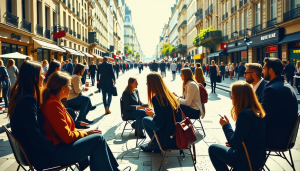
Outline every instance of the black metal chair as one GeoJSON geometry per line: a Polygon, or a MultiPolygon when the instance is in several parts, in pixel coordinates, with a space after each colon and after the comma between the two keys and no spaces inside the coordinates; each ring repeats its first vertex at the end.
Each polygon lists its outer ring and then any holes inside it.
{"type": "Polygon", "coordinates": [[[189,119],[194,119],[193,125],[196,130],[201,130],[203,133],[205,138],[205,136],[206,136],[203,125],[202,125],[201,118],[200,120],[201,115],[200,114],[199,118],[191,118],[189,119]],[[196,121],[200,121],[199,122],[201,125],[202,126],[196,127],[195,124],[196,121]]]}
{"type": "MultiPolygon", "coordinates": [[[[14,136],[11,131],[7,129],[7,127],[3,125],[4,126],[2,126],[8,136],[9,142],[13,151],[14,156],[18,165],[17,171],[22,167],[25,171],[27,171],[25,167],[23,166],[29,166],[29,170],[31,171],[35,171],[34,167],[31,164],[23,148],[16,138],[14,136]]],[[[58,166],[50,168],[44,169],[42,170],[53,171],[58,171],[64,169],[67,171],[68,167],[69,168],[73,171],[75,170],[70,166],[76,165],[74,166],[77,167],[79,171],[82,171],[77,163],[74,163],[69,165],[63,166],[58,166]]]]}
{"type": "Polygon", "coordinates": [[[289,140],[285,149],[267,149],[267,154],[265,162],[265,166],[267,160],[269,156],[278,156],[286,160],[291,167],[292,167],[294,171],[296,170],[295,167],[292,156],[291,149],[294,147],[296,140],[299,127],[300,117],[300,111],[298,114],[297,120],[295,122],[294,127],[291,133],[289,140]],[[291,160],[290,162],[286,156],[285,156],[284,152],[287,152],[285,151],[289,151],[290,159],[291,160]],[[276,154],[271,154],[271,152],[273,152],[276,154]]]}

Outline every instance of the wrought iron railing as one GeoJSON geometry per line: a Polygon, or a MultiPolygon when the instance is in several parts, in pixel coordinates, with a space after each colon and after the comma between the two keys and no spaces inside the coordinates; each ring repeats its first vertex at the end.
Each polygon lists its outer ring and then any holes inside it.
{"type": "Polygon", "coordinates": [[[9,12],[6,12],[5,15],[6,21],[7,23],[15,26],[16,27],[18,27],[19,21],[18,22],[19,19],[20,18],[14,15],[9,12]]]}
{"type": "Polygon", "coordinates": [[[283,20],[284,22],[295,18],[300,17],[300,6],[296,8],[284,13],[283,16],[283,20]]]}
{"type": "Polygon", "coordinates": [[[262,24],[259,24],[253,27],[252,28],[252,33],[254,33],[254,34],[258,32],[262,29],[262,24]]]}
{"type": "Polygon", "coordinates": [[[181,27],[187,24],[187,20],[184,20],[180,25],[178,28],[179,31],[181,27]]]}
{"type": "Polygon", "coordinates": [[[236,38],[235,35],[235,33],[231,33],[231,39],[236,38]]]}
{"type": "Polygon", "coordinates": [[[77,32],[73,31],[73,36],[76,37],[76,33],[77,32]]]}
{"type": "Polygon", "coordinates": [[[79,34],[77,34],[77,38],[80,39],[81,39],[81,35],[79,34]]]}
{"type": "Polygon", "coordinates": [[[277,23],[277,18],[273,18],[275,19],[272,19],[268,21],[267,22],[267,28],[274,27],[277,23]]]}
{"type": "Polygon", "coordinates": [[[245,32],[245,30],[240,30],[239,32],[239,36],[241,36],[245,35],[246,30],[245,32]]]}
{"type": "Polygon", "coordinates": [[[46,38],[51,39],[51,34],[50,30],[46,28],[45,31],[46,38]]]}
{"type": "Polygon", "coordinates": [[[43,27],[37,24],[36,26],[37,32],[38,35],[43,36],[43,27]]]}
{"type": "Polygon", "coordinates": [[[228,35],[224,36],[223,36],[221,40],[223,42],[228,40],[228,35]]]}
{"type": "Polygon", "coordinates": [[[65,26],[63,28],[64,31],[65,29],[66,33],[69,31],[69,28],[65,26]]]}
{"type": "Polygon", "coordinates": [[[30,32],[31,32],[31,23],[27,21],[24,19],[22,21],[22,28],[30,32]]]}
{"type": "Polygon", "coordinates": [[[222,32],[220,31],[211,31],[207,33],[206,33],[204,37],[204,40],[209,38],[216,37],[222,37],[222,32]]]}
{"type": "Polygon", "coordinates": [[[203,19],[203,10],[202,9],[198,9],[196,13],[195,12],[196,20],[196,24],[199,20],[203,19]]]}
{"type": "Polygon", "coordinates": [[[70,28],[69,30],[69,34],[72,35],[73,33],[73,32],[70,28]]]}
{"type": "Polygon", "coordinates": [[[231,13],[233,14],[237,9],[237,7],[235,6],[231,8],[231,13]]]}

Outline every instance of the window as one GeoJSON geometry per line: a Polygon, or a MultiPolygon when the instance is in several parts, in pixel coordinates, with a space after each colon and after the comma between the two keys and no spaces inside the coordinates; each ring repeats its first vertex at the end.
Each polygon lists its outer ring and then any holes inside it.
{"type": "Polygon", "coordinates": [[[255,24],[258,25],[260,24],[260,2],[255,5],[256,6],[255,11],[256,9],[255,14],[255,24]]]}
{"type": "Polygon", "coordinates": [[[11,0],[6,0],[6,8],[7,12],[8,12],[12,13],[12,9],[11,0]]]}
{"type": "Polygon", "coordinates": [[[228,1],[226,1],[226,14],[228,11],[228,1]]]}
{"type": "Polygon", "coordinates": [[[225,3],[223,3],[223,12],[224,16],[226,12],[225,9],[225,3]]]}
{"type": "Polygon", "coordinates": [[[270,19],[274,19],[277,18],[277,3],[276,5],[277,1],[276,3],[277,0],[271,0],[271,4],[270,9],[271,7],[270,13],[271,11],[270,18],[270,19]]]}
{"type": "Polygon", "coordinates": [[[235,32],[235,18],[232,18],[231,22],[232,26],[231,27],[231,31],[232,33],[235,32]]]}
{"type": "Polygon", "coordinates": [[[241,12],[240,15],[240,30],[243,30],[244,29],[243,16],[243,12],[241,12]]]}
{"type": "Polygon", "coordinates": [[[232,7],[236,6],[235,5],[235,0],[231,0],[232,7]]]}
{"type": "Polygon", "coordinates": [[[244,17],[245,15],[245,29],[248,29],[248,10],[246,8],[245,12],[244,17]]]}
{"type": "Polygon", "coordinates": [[[25,0],[22,0],[22,19],[25,19],[25,0]]]}
{"type": "Polygon", "coordinates": [[[40,22],[39,21],[39,14],[40,16],[39,11],[39,3],[41,2],[37,2],[37,22],[38,26],[40,22]]]}
{"type": "Polygon", "coordinates": [[[291,4],[291,9],[299,8],[300,6],[300,0],[290,0],[292,1],[291,4]]]}

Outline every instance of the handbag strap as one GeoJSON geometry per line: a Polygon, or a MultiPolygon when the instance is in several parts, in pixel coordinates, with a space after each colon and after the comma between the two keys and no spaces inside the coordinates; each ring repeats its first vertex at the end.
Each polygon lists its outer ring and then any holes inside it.
{"type": "Polygon", "coordinates": [[[245,150],[245,151],[248,161],[249,166],[251,171],[253,171],[250,159],[246,146],[244,142],[242,142],[243,146],[245,150]]]}

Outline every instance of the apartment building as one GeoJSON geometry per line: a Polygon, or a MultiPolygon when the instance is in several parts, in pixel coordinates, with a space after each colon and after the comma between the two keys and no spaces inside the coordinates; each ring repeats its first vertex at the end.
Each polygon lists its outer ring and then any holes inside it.
{"type": "MultiPolygon", "coordinates": [[[[4,0],[0,2],[0,43],[1,49],[0,54],[5,54],[15,52],[31,56],[38,61],[46,60],[50,61],[54,59],[61,61],[70,58],[82,63],[84,58],[89,62],[101,59],[104,53],[110,53],[108,41],[108,35],[109,31],[107,14],[109,7],[109,1],[105,0],[18,0],[4,0]],[[59,38],[52,36],[59,32],[64,34],[59,38]]],[[[23,59],[16,59],[17,67],[22,63],[23,59]]],[[[120,31],[124,25],[121,22],[120,31]]],[[[3,59],[5,63],[9,59],[3,59]]]]}

